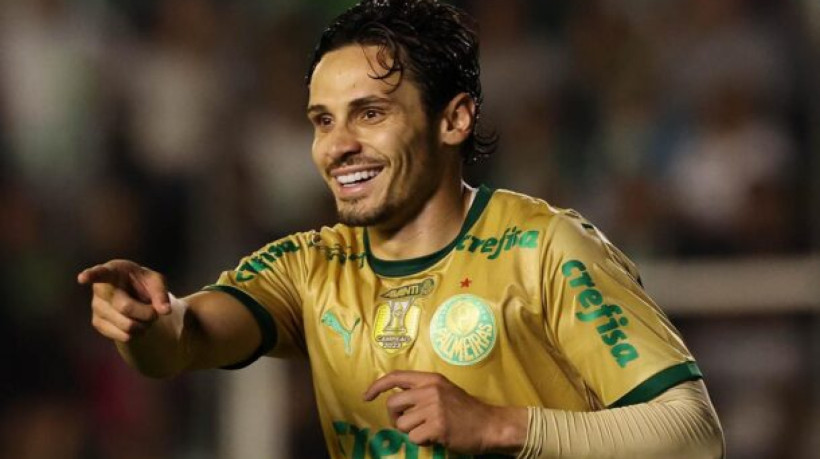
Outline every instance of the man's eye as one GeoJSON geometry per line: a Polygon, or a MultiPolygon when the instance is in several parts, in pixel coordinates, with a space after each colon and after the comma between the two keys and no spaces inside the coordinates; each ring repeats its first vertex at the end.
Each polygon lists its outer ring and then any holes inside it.
{"type": "Polygon", "coordinates": [[[363,118],[367,120],[373,120],[381,116],[381,112],[375,109],[367,109],[363,111],[363,118]]]}
{"type": "Polygon", "coordinates": [[[331,117],[327,115],[322,115],[318,117],[317,116],[316,123],[318,126],[328,126],[332,124],[332,117],[331,117]]]}

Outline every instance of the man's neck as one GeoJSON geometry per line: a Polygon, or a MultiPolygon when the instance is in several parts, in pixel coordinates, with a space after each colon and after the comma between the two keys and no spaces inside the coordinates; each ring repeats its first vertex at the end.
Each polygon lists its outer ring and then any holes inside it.
{"type": "Polygon", "coordinates": [[[449,244],[459,233],[476,193],[475,189],[460,181],[451,186],[439,188],[424,205],[417,215],[398,229],[388,230],[377,226],[368,228],[371,251],[377,258],[385,260],[399,260],[416,258],[434,253],[449,244]]]}

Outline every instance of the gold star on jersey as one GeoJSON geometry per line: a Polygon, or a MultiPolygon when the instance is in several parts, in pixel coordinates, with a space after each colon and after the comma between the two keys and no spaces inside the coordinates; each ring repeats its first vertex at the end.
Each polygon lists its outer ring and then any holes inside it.
{"type": "Polygon", "coordinates": [[[636,267],[593,226],[573,211],[558,209],[540,200],[507,191],[480,187],[458,236],[444,248],[425,257],[399,261],[380,260],[371,253],[366,229],[338,225],[285,237],[242,259],[235,270],[224,272],[210,289],[230,293],[244,304],[258,321],[264,339],[258,351],[233,367],[242,367],[264,354],[281,357],[306,356],[310,360],[321,421],[329,452],[333,458],[448,458],[442,446],[415,446],[405,434],[392,428],[382,397],[372,403],[363,402],[361,394],[375,379],[394,369],[410,369],[440,373],[468,392],[494,405],[539,406],[566,410],[587,411],[642,402],[683,381],[700,378],[700,372],[673,326],[640,286],[636,267]]]}

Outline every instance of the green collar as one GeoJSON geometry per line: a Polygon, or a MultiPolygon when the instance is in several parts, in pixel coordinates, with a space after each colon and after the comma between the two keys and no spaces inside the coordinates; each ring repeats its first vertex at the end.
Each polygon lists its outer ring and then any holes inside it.
{"type": "Polygon", "coordinates": [[[476,196],[470,208],[457,237],[446,246],[436,252],[421,257],[403,260],[383,260],[376,257],[371,250],[367,228],[364,228],[364,243],[367,260],[374,272],[379,275],[387,277],[401,277],[415,274],[428,268],[449,254],[479,218],[489,202],[494,190],[482,185],[478,187],[476,196]]]}

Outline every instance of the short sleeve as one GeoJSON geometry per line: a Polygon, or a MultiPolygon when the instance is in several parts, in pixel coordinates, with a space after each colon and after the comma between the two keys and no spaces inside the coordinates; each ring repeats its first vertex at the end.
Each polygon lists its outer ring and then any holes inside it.
{"type": "Polygon", "coordinates": [[[260,250],[242,259],[234,270],[226,271],[221,274],[216,283],[205,287],[204,290],[219,291],[231,295],[246,307],[256,320],[262,335],[262,341],[258,349],[246,359],[226,368],[231,369],[244,367],[266,354],[281,357],[287,357],[305,353],[303,326],[299,290],[303,277],[302,273],[305,261],[304,239],[298,235],[293,235],[268,244],[260,250]]]}
{"type": "Polygon", "coordinates": [[[642,287],[634,264],[607,240],[604,235],[573,211],[556,214],[550,225],[543,253],[545,274],[544,289],[548,332],[553,336],[559,349],[589,387],[607,407],[623,406],[648,401],[681,382],[701,378],[701,373],[678,332],[642,287]]]}

